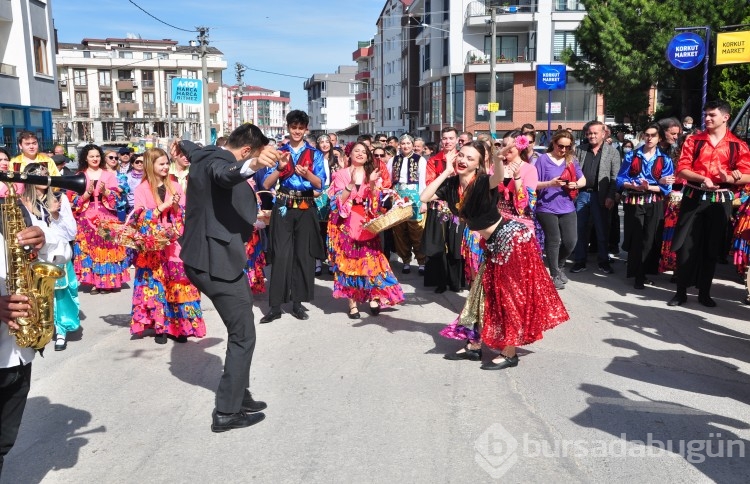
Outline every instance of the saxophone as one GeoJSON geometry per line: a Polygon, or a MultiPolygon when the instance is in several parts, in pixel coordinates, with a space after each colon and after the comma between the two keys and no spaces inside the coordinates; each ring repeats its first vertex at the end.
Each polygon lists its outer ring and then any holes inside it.
{"type": "Polygon", "coordinates": [[[79,192],[85,190],[85,176],[54,177],[28,176],[22,173],[16,181],[14,173],[0,173],[0,182],[7,181],[8,193],[4,202],[0,205],[2,226],[6,247],[6,285],[8,294],[22,294],[28,297],[29,310],[27,317],[14,319],[20,329],[9,331],[10,335],[14,336],[19,347],[41,350],[54,336],[54,295],[55,281],[64,275],[65,271],[54,264],[36,261],[36,256],[27,248],[18,244],[17,234],[27,226],[12,181],[27,183],[64,186],[79,192]],[[52,178],[68,180],[60,182],[52,183],[52,178]]]}

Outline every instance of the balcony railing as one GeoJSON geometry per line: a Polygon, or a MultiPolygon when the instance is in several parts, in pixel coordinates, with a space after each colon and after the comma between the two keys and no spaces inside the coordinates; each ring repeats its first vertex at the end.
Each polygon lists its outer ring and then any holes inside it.
{"type": "MultiPolygon", "coordinates": [[[[504,64],[520,62],[530,62],[535,61],[535,49],[531,48],[522,49],[508,48],[502,48],[504,49],[499,49],[497,53],[496,64],[504,64]]],[[[490,64],[491,53],[485,53],[484,51],[476,50],[470,50],[467,54],[466,63],[467,65],[474,64],[490,64]]]]}
{"type": "Polygon", "coordinates": [[[143,104],[143,108],[144,112],[152,112],[156,111],[156,103],[154,102],[144,102],[143,104]]]}
{"type": "MultiPolygon", "coordinates": [[[[488,0],[484,1],[472,1],[467,5],[466,18],[491,16],[491,8],[496,8],[496,15],[499,16],[523,13],[533,13],[538,11],[538,6],[536,0],[526,0],[506,1],[502,2],[495,0],[488,0]]],[[[559,4],[564,0],[557,0],[559,4]]]]}
{"type": "Polygon", "coordinates": [[[75,105],[77,111],[80,110],[88,110],[89,108],[89,103],[87,102],[76,102],[75,105]]]}
{"type": "Polygon", "coordinates": [[[556,11],[577,11],[581,12],[585,11],[585,7],[580,0],[555,0],[553,4],[556,11]]]}
{"type": "Polygon", "coordinates": [[[117,80],[116,82],[116,86],[118,90],[134,90],[137,85],[136,81],[130,80],[117,80]]]}
{"type": "Polygon", "coordinates": [[[114,106],[112,102],[101,102],[99,106],[100,112],[104,113],[106,112],[110,113],[114,111],[114,106]]]}
{"type": "Polygon", "coordinates": [[[143,89],[149,90],[153,90],[155,86],[155,81],[153,80],[143,80],[141,82],[143,89]]]}
{"type": "Polygon", "coordinates": [[[123,101],[125,102],[120,102],[117,104],[117,108],[119,112],[123,113],[124,112],[137,112],[139,109],[139,104],[135,102],[129,101],[123,101]]]}

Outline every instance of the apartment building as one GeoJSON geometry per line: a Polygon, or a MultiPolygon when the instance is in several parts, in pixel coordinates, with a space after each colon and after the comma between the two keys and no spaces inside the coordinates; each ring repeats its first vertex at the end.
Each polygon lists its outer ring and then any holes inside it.
{"type": "Polygon", "coordinates": [[[308,114],[310,118],[310,124],[309,129],[312,134],[320,134],[328,132],[338,132],[350,127],[357,121],[357,102],[354,97],[361,90],[362,84],[357,77],[357,66],[339,66],[336,72],[315,74],[305,81],[303,86],[308,96],[308,114]]]}
{"type": "Polygon", "coordinates": [[[398,136],[408,131],[408,115],[404,106],[404,91],[401,87],[408,86],[409,80],[404,67],[408,58],[405,54],[405,45],[408,41],[408,29],[403,28],[403,3],[398,0],[387,0],[376,23],[377,29],[373,44],[373,64],[372,69],[373,91],[373,110],[374,132],[398,136]]]}
{"type": "Polygon", "coordinates": [[[536,69],[539,64],[562,64],[560,56],[565,48],[577,49],[574,31],[586,14],[582,3],[578,0],[416,0],[400,4],[403,28],[411,32],[402,34],[402,39],[412,39],[416,47],[408,61],[409,65],[417,65],[418,77],[407,82],[418,84],[420,99],[415,132],[429,139],[438,140],[441,128],[450,125],[476,134],[489,131],[489,99],[492,43],[491,28],[492,10],[495,10],[496,34],[496,56],[494,69],[496,82],[496,99],[500,106],[496,115],[497,131],[501,133],[530,122],[539,130],[546,130],[549,109],[553,126],[561,125],[579,130],[587,120],[603,118],[603,101],[590,87],[576,80],[568,68],[567,89],[552,92],[552,104],[548,105],[549,91],[536,90],[536,69]]]}
{"type": "MultiPolygon", "coordinates": [[[[179,136],[202,141],[204,137],[203,128],[204,113],[202,104],[171,103],[171,78],[201,79],[202,61],[197,47],[178,45],[177,41],[167,39],[155,40],[136,38],[117,38],[95,39],[84,38],[80,43],[60,43],[56,57],[59,89],[60,109],[54,112],[53,119],[58,132],[67,128],[71,130],[73,141],[123,141],[154,134],[160,137],[179,136]]],[[[213,47],[207,47],[209,117],[212,128],[220,135],[227,115],[220,91],[223,71],[228,67],[221,51],[213,47]]]]}
{"type": "Polygon", "coordinates": [[[279,91],[251,85],[241,86],[235,85],[231,86],[224,86],[226,112],[230,113],[228,117],[225,132],[229,132],[243,123],[248,122],[255,124],[263,131],[265,135],[271,138],[282,137],[286,132],[286,116],[290,110],[290,93],[286,91],[279,91]]]}
{"type": "Polygon", "coordinates": [[[55,45],[55,36],[51,12],[52,2],[48,0],[44,2],[28,0],[2,0],[0,4],[0,132],[2,136],[0,144],[15,153],[17,149],[16,137],[19,131],[28,130],[36,132],[44,149],[50,149],[53,143],[52,120],[52,110],[59,106],[59,101],[56,84],[55,45]]]}

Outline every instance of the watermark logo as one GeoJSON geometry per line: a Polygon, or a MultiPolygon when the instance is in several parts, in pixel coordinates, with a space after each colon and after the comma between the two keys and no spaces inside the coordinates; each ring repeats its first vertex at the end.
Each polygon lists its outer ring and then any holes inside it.
{"type": "Polygon", "coordinates": [[[494,479],[499,479],[518,462],[518,440],[511,434],[499,423],[495,423],[485,430],[475,442],[475,460],[479,466],[483,469],[494,479]]]}

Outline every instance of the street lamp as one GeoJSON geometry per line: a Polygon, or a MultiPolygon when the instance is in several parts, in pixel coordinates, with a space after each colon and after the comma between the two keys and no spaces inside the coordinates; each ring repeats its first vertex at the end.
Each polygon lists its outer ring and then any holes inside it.
{"type": "Polygon", "coordinates": [[[68,144],[71,139],[72,131],[72,129],[68,126],[64,129],[65,139],[65,149],[66,155],[68,152],[68,144]]]}

